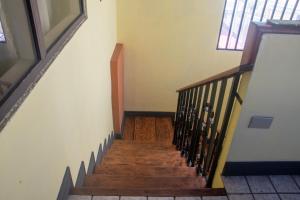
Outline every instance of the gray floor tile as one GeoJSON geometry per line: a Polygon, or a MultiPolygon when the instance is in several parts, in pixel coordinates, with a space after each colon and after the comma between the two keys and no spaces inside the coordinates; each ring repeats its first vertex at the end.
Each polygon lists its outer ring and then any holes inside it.
{"type": "Polygon", "coordinates": [[[279,196],[276,194],[254,194],[254,199],[257,200],[280,200],[279,196]]]}
{"type": "Polygon", "coordinates": [[[148,200],[174,200],[174,197],[148,197],[148,200]]]}
{"type": "Polygon", "coordinates": [[[241,194],[239,195],[228,195],[229,199],[230,200],[254,200],[252,195],[250,194],[241,194]]]}
{"type": "Polygon", "coordinates": [[[250,193],[250,190],[246,181],[245,177],[241,176],[226,176],[228,177],[223,177],[223,180],[227,193],[231,194],[236,193],[250,193]]]}
{"type": "Polygon", "coordinates": [[[201,198],[204,200],[227,200],[229,199],[225,196],[206,196],[201,198]]]}
{"type": "Polygon", "coordinates": [[[300,175],[294,175],[293,177],[297,184],[300,189],[300,175]]]}
{"type": "Polygon", "coordinates": [[[147,197],[139,196],[134,196],[136,197],[132,196],[121,196],[120,200],[147,200],[147,197]]]}
{"type": "Polygon", "coordinates": [[[296,193],[300,192],[300,191],[295,182],[292,178],[291,176],[280,175],[278,176],[270,176],[270,178],[275,188],[278,193],[296,193]]]}
{"type": "Polygon", "coordinates": [[[274,189],[270,180],[268,176],[248,176],[246,177],[250,187],[252,193],[276,193],[275,189],[274,189]]]}
{"type": "Polygon", "coordinates": [[[93,196],[92,200],[118,200],[121,198],[118,196],[93,196]]]}
{"type": "Polygon", "coordinates": [[[300,200],[300,194],[280,194],[281,200],[300,200]]]}
{"type": "Polygon", "coordinates": [[[86,196],[74,195],[70,195],[68,198],[68,200],[90,200],[93,198],[90,196],[86,196]]]}
{"type": "Polygon", "coordinates": [[[175,200],[201,200],[201,197],[175,197],[175,200]]]}

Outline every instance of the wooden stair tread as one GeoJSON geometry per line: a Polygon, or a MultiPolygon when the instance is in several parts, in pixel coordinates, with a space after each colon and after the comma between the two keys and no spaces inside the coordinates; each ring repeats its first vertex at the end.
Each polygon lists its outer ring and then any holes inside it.
{"type": "Polygon", "coordinates": [[[84,184],[84,186],[90,186],[111,189],[117,188],[124,189],[179,189],[199,189],[205,187],[205,180],[200,177],[147,177],[131,176],[127,177],[121,176],[106,176],[96,174],[86,177],[84,184]]]}
{"type": "Polygon", "coordinates": [[[115,175],[120,176],[142,176],[161,177],[195,177],[196,173],[195,168],[189,167],[159,167],[139,166],[135,167],[127,165],[128,166],[107,166],[99,165],[101,166],[97,166],[95,170],[95,174],[102,174],[107,176],[111,176],[115,175]]]}
{"type": "Polygon", "coordinates": [[[222,196],[226,195],[226,191],[223,189],[213,189],[209,188],[193,189],[156,189],[155,190],[151,189],[107,189],[96,187],[79,187],[81,188],[76,188],[71,190],[71,194],[74,195],[85,195],[106,196],[157,196],[162,197],[177,196],[177,197],[181,196],[185,197],[186,196],[222,196]]]}
{"type": "Polygon", "coordinates": [[[124,157],[124,159],[113,158],[113,156],[111,159],[105,158],[104,157],[102,165],[108,166],[117,165],[124,165],[135,166],[139,165],[144,166],[154,166],[159,167],[157,166],[172,167],[182,167],[187,165],[185,160],[183,159],[177,159],[161,160],[149,159],[143,158],[139,159],[133,158],[124,157]]]}
{"type": "Polygon", "coordinates": [[[180,152],[167,152],[163,153],[155,152],[149,152],[145,153],[141,152],[134,152],[130,153],[122,152],[111,152],[104,156],[108,159],[119,159],[138,160],[143,159],[162,160],[167,160],[171,158],[173,159],[180,160],[184,160],[185,158],[180,155],[180,152]]]}

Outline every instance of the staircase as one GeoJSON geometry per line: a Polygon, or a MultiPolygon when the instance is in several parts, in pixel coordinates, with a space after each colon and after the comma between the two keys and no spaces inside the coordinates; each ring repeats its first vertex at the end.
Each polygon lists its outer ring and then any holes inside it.
{"type": "Polygon", "coordinates": [[[197,176],[196,171],[194,167],[188,167],[186,163],[186,159],[180,155],[180,153],[172,143],[173,135],[173,128],[171,118],[165,117],[128,117],[125,121],[124,140],[115,140],[111,148],[105,156],[102,162],[95,169],[93,174],[85,178],[83,187],[73,189],[71,193],[75,195],[120,196],[188,196],[219,195],[224,194],[224,190],[220,189],[210,189],[206,188],[206,182],[204,177],[197,176]]]}

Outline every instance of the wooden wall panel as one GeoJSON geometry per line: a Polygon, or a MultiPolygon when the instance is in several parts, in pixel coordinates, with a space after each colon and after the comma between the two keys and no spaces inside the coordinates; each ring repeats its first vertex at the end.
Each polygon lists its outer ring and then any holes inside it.
{"type": "Polygon", "coordinates": [[[121,133],[123,117],[124,115],[124,49],[123,44],[121,44],[117,43],[114,52],[111,59],[111,73],[112,95],[112,106],[113,114],[114,132],[117,133],[121,133]]]}

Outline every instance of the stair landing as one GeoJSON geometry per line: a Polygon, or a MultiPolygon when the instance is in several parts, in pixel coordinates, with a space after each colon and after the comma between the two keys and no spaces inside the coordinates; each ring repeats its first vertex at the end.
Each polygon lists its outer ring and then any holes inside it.
{"type": "Polygon", "coordinates": [[[173,129],[171,118],[159,117],[130,117],[125,120],[124,140],[115,140],[111,148],[105,156],[101,164],[96,167],[92,175],[86,177],[83,187],[75,188],[71,194],[82,195],[113,196],[186,196],[215,195],[220,194],[224,190],[213,190],[205,188],[206,182],[204,178],[196,175],[194,168],[188,167],[184,158],[180,156],[180,152],[176,150],[174,145],[172,145],[173,129]]]}

